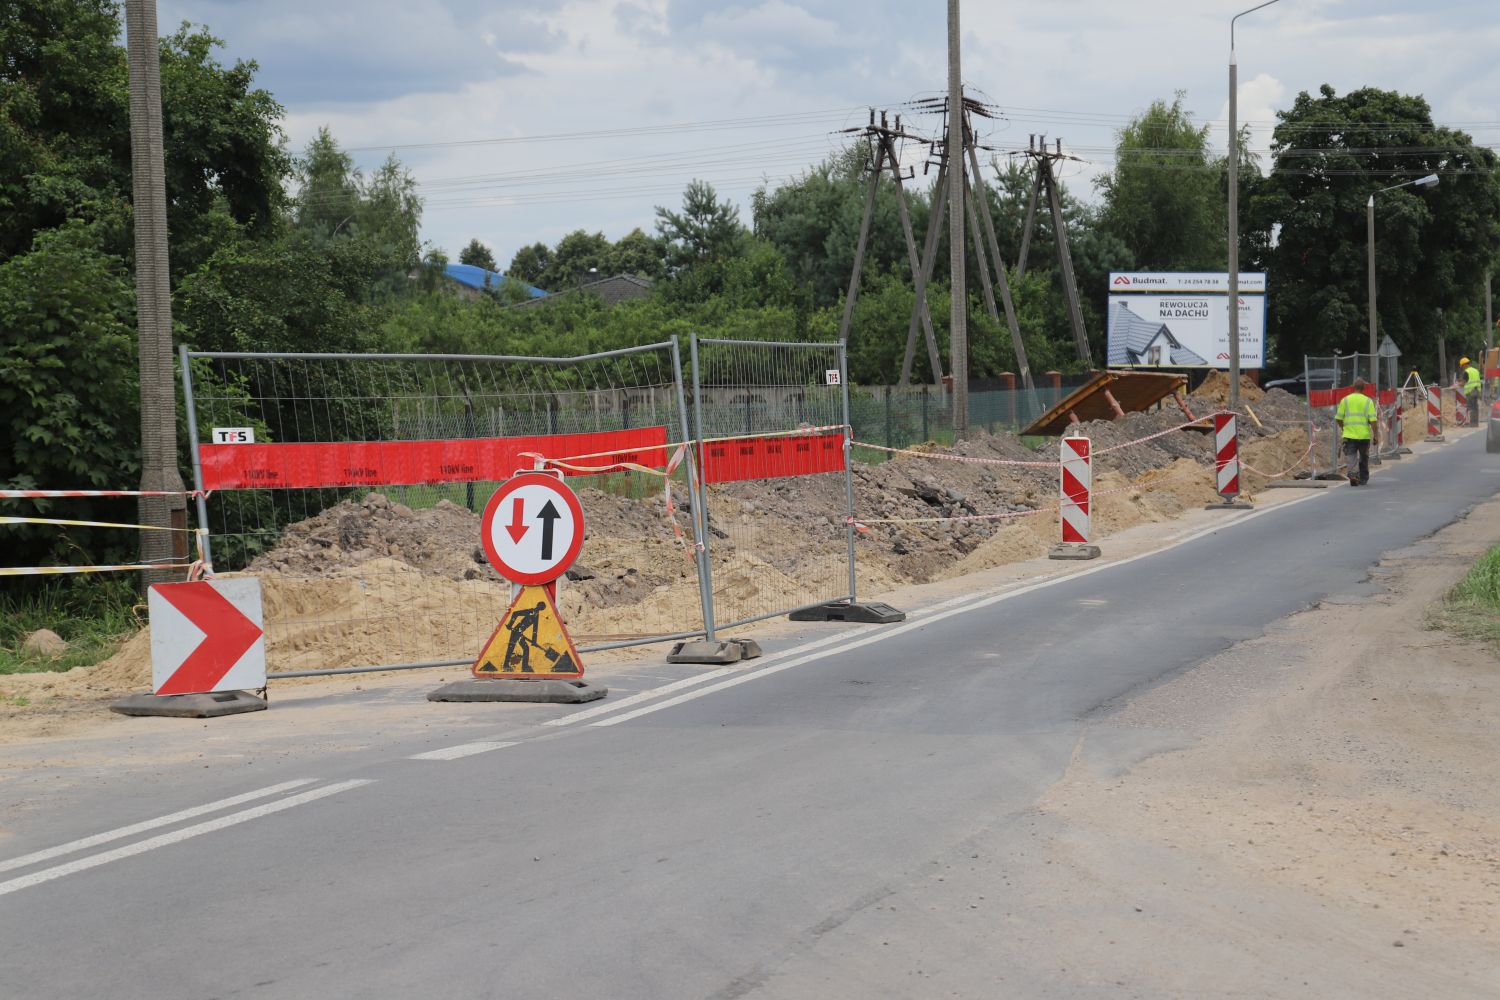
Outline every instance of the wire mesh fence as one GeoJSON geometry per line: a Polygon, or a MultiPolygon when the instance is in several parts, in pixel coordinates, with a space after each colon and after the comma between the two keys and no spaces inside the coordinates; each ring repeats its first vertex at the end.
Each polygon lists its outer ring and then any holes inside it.
{"type": "MultiPolygon", "coordinates": [[[[571,484],[586,495],[585,508],[613,522],[610,533],[680,548],[672,569],[690,598],[698,592],[690,545],[675,537],[665,489],[687,490],[687,463],[674,464],[667,443],[686,440],[687,422],[676,342],[574,358],[377,355],[293,355],[182,353],[196,486],[209,494],[198,501],[200,522],[209,526],[206,553],[213,571],[261,573],[265,590],[267,644],[273,670],[318,670],[357,666],[469,663],[506,608],[511,592],[482,556],[477,516],[501,481],[545,458],[578,458],[571,484]],[[626,461],[657,472],[621,470],[626,461]]],[[[644,629],[597,636],[610,646],[703,629],[701,603],[688,599],[644,629]]],[[[579,563],[611,567],[619,557],[603,533],[587,538],[579,563]]]]}
{"type": "Polygon", "coordinates": [[[700,442],[702,480],[695,506],[708,553],[714,625],[722,628],[780,615],[801,608],[854,597],[853,527],[849,524],[851,479],[845,449],[849,410],[841,345],[696,339],[691,343],[694,433],[700,442]],[[793,514],[804,528],[794,540],[759,514],[769,504],[793,514]]]}
{"type": "MultiPolygon", "coordinates": [[[[951,444],[953,440],[951,394],[943,387],[926,386],[888,387],[850,387],[850,415],[854,440],[891,448],[905,448],[924,443],[951,444]]],[[[968,397],[968,427],[992,433],[1021,431],[1070,393],[1087,375],[1061,377],[1056,384],[1039,385],[1033,390],[971,388],[968,397]]],[[[878,451],[855,452],[860,461],[877,462],[889,457],[878,451]]]]}
{"type": "MultiPolygon", "coordinates": [[[[1327,428],[1326,446],[1316,449],[1309,459],[1313,475],[1335,475],[1343,465],[1342,442],[1334,419],[1340,401],[1354,391],[1355,378],[1366,380],[1367,392],[1377,400],[1378,426],[1387,427],[1398,403],[1398,394],[1394,386],[1394,369],[1377,355],[1355,354],[1305,358],[1304,378],[1306,386],[1310,421],[1320,434],[1327,428]]],[[[1378,460],[1378,451],[1371,454],[1372,463],[1378,460]]]]}

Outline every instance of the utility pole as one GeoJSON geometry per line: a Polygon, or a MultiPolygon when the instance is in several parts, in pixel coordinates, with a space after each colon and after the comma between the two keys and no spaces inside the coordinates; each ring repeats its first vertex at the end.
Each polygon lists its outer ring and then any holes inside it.
{"type": "Polygon", "coordinates": [[[964,438],[968,425],[967,403],[968,391],[967,296],[965,276],[964,202],[965,184],[963,99],[960,52],[960,17],[959,0],[948,0],[948,88],[946,156],[949,168],[948,175],[951,304],[950,309],[950,369],[952,385],[953,428],[957,439],[964,438]]]}
{"type": "MultiPolygon", "coordinates": [[[[186,499],[177,460],[171,314],[156,0],[125,0],[131,138],[141,420],[141,492],[176,492],[177,496],[146,496],[138,498],[138,515],[141,525],[186,529],[186,499]]],[[[141,531],[141,562],[166,563],[186,555],[184,532],[141,531]]],[[[165,582],[177,575],[169,571],[150,571],[145,574],[145,583],[165,582]]]]}
{"type": "Polygon", "coordinates": [[[1023,235],[1022,255],[1018,264],[1018,273],[1024,273],[1024,263],[1034,223],[1034,207],[1038,193],[1045,193],[1053,223],[1059,269],[1078,359],[1092,368],[1093,361],[1082,314],[1066,224],[1062,209],[1061,190],[1055,174],[1055,163],[1078,158],[1062,152],[1062,139],[1057,139],[1052,150],[1047,147],[1045,135],[1038,143],[1036,135],[1032,135],[1030,144],[1024,154],[1033,162],[1036,173],[1033,188],[1033,207],[1028,213],[1028,221],[1023,235]]]}

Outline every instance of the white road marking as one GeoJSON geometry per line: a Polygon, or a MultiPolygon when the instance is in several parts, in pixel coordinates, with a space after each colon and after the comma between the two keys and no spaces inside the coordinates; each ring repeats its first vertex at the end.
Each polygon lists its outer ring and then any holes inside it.
{"type": "Polygon", "coordinates": [[[676,691],[725,676],[757,669],[771,662],[845,640],[847,636],[843,632],[822,637],[796,647],[738,665],[721,667],[632,695],[618,701],[605,703],[542,723],[543,726],[556,727],[568,725],[611,712],[676,691]]]}
{"type": "Polygon", "coordinates": [[[416,760],[434,760],[449,761],[517,745],[513,742],[481,741],[454,746],[412,755],[407,759],[416,760]]]}
{"type": "Polygon", "coordinates": [[[268,797],[313,783],[315,779],[298,779],[202,805],[91,836],[15,858],[0,861],[0,872],[17,869],[161,827],[179,822],[222,809],[230,808],[256,799],[268,797]]]}
{"type": "Polygon", "coordinates": [[[304,792],[131,844],[0,883],[0,896],[120,860],[279,812],[354,788],[373,783],[372,779],[353,779],[304,792]]]}
{"type": "MultiPolygon", "coordinates": [[[[935,614],[928,614],[904,624],[884,627],[870,635],[848,642],[836,651],[842,653],[887,640],[945,619],[993,605],[1017,597],[1161,554],[1215,532],[1226,531],[1266,515],[1326,495],[1323,491],[1317,491],[1271,507],[1263,507],[1226,522],[1212,525],[1186,535],[1164,547],[1011,590],[989,595],[935,614]]],[[[619,715],[591,723],[595,727],[613,726],[820,659],[822,653],[800,656],[727,679],[703,689],[693,691],[619,715]]]]}

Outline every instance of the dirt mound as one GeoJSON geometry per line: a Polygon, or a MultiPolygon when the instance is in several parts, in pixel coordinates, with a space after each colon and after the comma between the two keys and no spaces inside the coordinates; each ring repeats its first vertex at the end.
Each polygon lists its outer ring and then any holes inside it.
{"type": "MultiPolygon", "coordinates": [[[[479,549],[479,515],[448,501],[415,510],[374,492],[357,501],[345,501],[285,529],[278,543],[246,568],[262,580],[271,671],[470,658],[504,613],[510,592],[479,549]]],[[[1057,539],[1058,445],[1050,439],[1035,451],[1013,435],[978,433],[952,447],[925,446],[876,464],[855,463],[854,477],[859,585],[863,593],[943,579],[1041,555],[1057,539]]],[[[720,622],[848,593],[845,560],[847,499],[842,475],[830,474],[711,486],[709,548],[720,622]]],[[[663,496],[626,497],[575,482],[587,517],[582,556],[559,591],[561,609],[580,645],[687,630],[701,626],[698,583],[691,540],[691,504],[679,493],[674,518],[690,544],[678,537],[663,496]]],[[[1095,448],[1095,536],[1172,518],[1214,498],[1211,434],[1180,428],[1187,418],[1170,402],[1156,411],[1078,425],[1095,448]]],[[[1260,421],[1240,421],[1247,491],[1299,464],[1307,450],[1305,402],[1286,393],[1245,391],[1260,421]]],[[[149,640],[143,631],[100,666],[51,676],[49,696],[93,696],[140,689],[150,683],[149,640]]],[[[1218,407],[1213,386],[1188,401],[1198,417],[1218,407]]]]}

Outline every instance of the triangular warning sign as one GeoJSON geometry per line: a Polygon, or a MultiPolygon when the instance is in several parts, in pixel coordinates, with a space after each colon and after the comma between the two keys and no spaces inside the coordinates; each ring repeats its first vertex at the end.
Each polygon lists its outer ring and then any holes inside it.
{"type": "Polygon", "coordinates": [[[584,669],[546,586],[533,585],[522,587],[506,614],[478,657],[472,671],[476,678],[511,677],[580,678],[584,669]]]}

